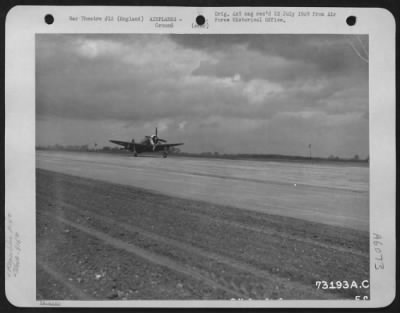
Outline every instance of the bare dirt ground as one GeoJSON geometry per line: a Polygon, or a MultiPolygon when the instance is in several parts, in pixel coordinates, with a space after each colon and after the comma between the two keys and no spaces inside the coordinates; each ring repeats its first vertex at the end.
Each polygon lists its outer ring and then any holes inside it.
{"type": "Polygon", "coordinates": [[[370,290],[361,288],[333,289],[317,289],[314,281],[355,281],[358,285],[369,278],[369,241],[367,232],[322,224],[286,217],[271,215],[198,201],[176,198],[133,187],[114,184],[38,169],[37,174],[37,299],[53,300],[94,299],[100,300],[149,299],[290,299],[353,299],[357,295],[368,295],[370,290]]]}

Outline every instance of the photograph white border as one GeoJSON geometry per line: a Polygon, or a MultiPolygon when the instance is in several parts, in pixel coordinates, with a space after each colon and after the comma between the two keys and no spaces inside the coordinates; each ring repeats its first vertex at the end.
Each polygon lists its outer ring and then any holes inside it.
{"type": "Polygon", "coordinates": [[[396,185],[395,116],[395,19],[388,10],[377,8],[296,8],[226,7],[222,8],[194,7],[162,7],[16,6],[9,11],[6,18],[5,67],[5,189],[5,220],[6,250],[5,269],[7,298],[13,305],[21,307],[59,306],[64,307],[297,307],[335,307],[339,308],[382,307],[389,305],[395,299],[395,208],[396,185]],[[36,281],[35,144],[35,35],[45,33],[166,33],[189,34],[252,34],[360,34],[369,36],[369,60],[370,203],[370,300],[274,300],[264,301],[258,300],[246,301],[212,300],[180,301],[36,301],[36,281]],[[288,19],[286,23],[214,23],[215,11],[231,12],[238,9],[243,11],[272,10],[335,12],[335,17],[298,17],[288,19]],[[143,23],[117,23],[70,21],[69,16],[108,16],[144,16],[143,23]],[[157,28],[149,20],[149,16],[176,16],[178,21],[173,28],[157,28]],[[206,27],[194,27],[195,18],[200,14],[207,18],[206,27]],[[346,18],[351,15],[357,16],[356,26],[346,25],[346,18]],[[44,21],[45,14],[53,14],[55,23],[48,26],[44,21]],[[376,263],[382,256],[384,264],[384,269],[375,269],[376,263]],[[378,246],[374,240],[374,234],[379,234],[383,244],[378,246]]]}

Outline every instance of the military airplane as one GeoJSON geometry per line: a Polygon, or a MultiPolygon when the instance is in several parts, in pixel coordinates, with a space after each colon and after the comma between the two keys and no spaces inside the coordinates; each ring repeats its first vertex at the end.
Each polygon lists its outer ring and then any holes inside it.
{"type": "Polygon", "coordinates": [[[163,151],[163,157],[166,158],[168,154],[170,147],[178,146],[184,143],[167,143],[167,141],[158,137],[157,128],[155,130],[155,134],[150,136],[146,136],[140,143],[136,143],[134,139],[130,142],[114,140],[110,140],[110,142],[123,146],[122,150],[127,150],[132,152],[135,157],[137,157],[139,153],[148,152],[154,152],[163,151]]]}

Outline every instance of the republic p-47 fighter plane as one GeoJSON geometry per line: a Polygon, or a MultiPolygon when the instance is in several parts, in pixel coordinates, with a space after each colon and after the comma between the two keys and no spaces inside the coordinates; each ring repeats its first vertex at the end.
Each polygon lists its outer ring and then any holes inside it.
{"type": "Polygon", "coordinates": [[[114,140],[110,140],[110,142],[123,146],[124,147],[120,149],[131,151],[136,158],[139,153],[148,152],[154,152],[163,151],[163,157],[166,158],[168,154],[170,147],[178,146],[184,143],[167,143],[167,141],[158,137],[157,128],[155,130],[155,134],[150,136],[146,136],[140,143],[136,143],[133,138],[131,142],[114,140]]]}

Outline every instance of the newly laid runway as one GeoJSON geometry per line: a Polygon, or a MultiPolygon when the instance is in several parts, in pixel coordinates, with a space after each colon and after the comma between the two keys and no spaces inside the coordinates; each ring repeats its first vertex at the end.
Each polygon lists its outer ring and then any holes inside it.
{"type": "Polygon", "coordinates": [[[262,212],[292,217],[367,231],[369,224],[369,167],[312,164],[283,162],[265,162],[257,161],[170,157],[166,159],[159,157],[140,157],[136,158],[126,155],[112,155],[97,153],[46,152],[39,150],[36,154],[38,168],[115,183],[134,186],[177,197],[199,200],[262,212]]]}

